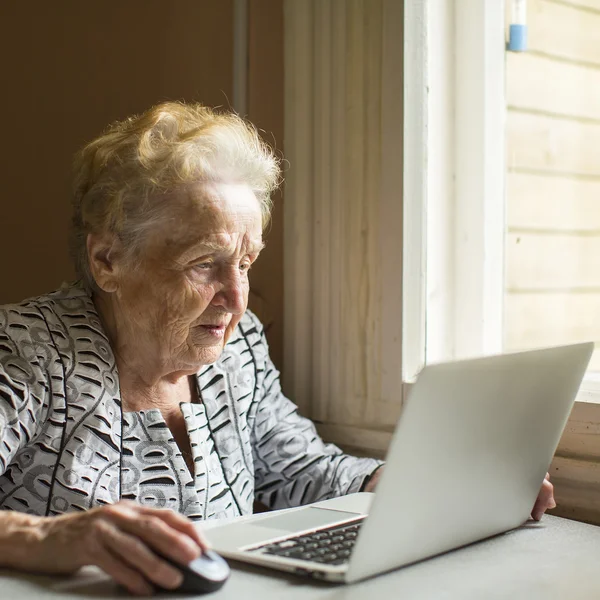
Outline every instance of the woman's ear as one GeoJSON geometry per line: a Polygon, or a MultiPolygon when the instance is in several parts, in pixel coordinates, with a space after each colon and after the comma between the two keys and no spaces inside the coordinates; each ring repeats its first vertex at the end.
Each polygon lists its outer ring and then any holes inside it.
{"type": "Polygon", "coordinates": [[[120,245],[114,234],[105,233],[101,234],[93,233],[89,233],[86,241],[86,245],[90,270],[93,278],[100,289],[106,292],[114,292],[118,289],[120,258],[121,254],[118,249],[120,245]]]}

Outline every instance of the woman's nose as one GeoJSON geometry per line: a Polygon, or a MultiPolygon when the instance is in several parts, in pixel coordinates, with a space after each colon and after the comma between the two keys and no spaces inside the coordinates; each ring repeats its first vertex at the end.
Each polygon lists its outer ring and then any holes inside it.
{"type": "Polygon", "coordinates": [[[246,308],[247,283],[243,281],[243,274],[236,268],[227,273],[221,282],[220,289],[215,296],[213,300],[213,304],[220,306],[232,314],[242,314],[246,308]]]}

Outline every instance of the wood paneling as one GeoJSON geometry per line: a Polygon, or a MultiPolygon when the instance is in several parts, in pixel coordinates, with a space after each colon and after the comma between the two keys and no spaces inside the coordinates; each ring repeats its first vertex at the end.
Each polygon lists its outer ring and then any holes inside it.
{"type": "MultiPolygon", "coordinates": [[[[587,341],[600,342],[600,320],[598,319],[600,303],[600,293],[576,293],[565,291],[550,293],[531,293],[523,292],[508,294],[505,299],[505,317],[509,326],[505,328],[504,346],[506,350],[517,350],[535,347],[549,346],[587,341]]],[[[597,351],[593,357],[590,366],[593,370],[600,370],[600,358],[597,351]]]]}
{"type": "Polygon", "coordinates": [[[508,166],[509,170],[545,171],[550,174],[559,173],[576,174],[591,177],[600,176],[600,123],[590,123],[569,119],[556,118],[551,116],[510,111],[507,124],[508,166]]]}
{"type": "Polygon", "coordinates": [[[589,62],[600,64],[600,46],[599,42],[600,28],[600,0],[570,0],[563,2],[559,0],[529,0],[528,5],[529,49],[533,52],[541,52],[557,57],[576,61],[589,62]]]}
{"type": "Polygon", "coordinates": [[[325,436],[339,443],[362,440],[369,443],[396,421],[402,405],[401,363],[402,191],[402,41],[397,32],[402,30],[402,5],[393,0],[309,1],[286,0],[286,155],[290,162],[286,186],[286,374],[291,393],[305,414],[323,423],[325,436]],[[388,304],[382,301],[389,290],[388,304]]]}
{"type": "Polygon", "coordinates": [[[509,230],[520,229],[534,229],[562,231],[579,231],[584,234],[600,230],[600,177],[592,179],[584,179],[558,175],[550,176],[541,174],[510,172],[507,176],[507,196],[509,200],[507,210],[507,223],[509,230]]]}
{"type": "Polygon", "coordinates": [[[593,232],[589,235],[583,235],[577,231],[567,234],[551,230],[541,233],[517,230],[509,232],[506,242],[506,258],[507,276],[506,283],[509,293],[514,290],[538,290],[569,291],[569,287],[575,291],[584,288],[587,292],[600,291],[600,232],[593,232]]]}
{"type": "MultiPolygon", "coordinates": [[[[571,117],[579,121],[590,119],[600,120],[600,62],[595,66],[558,61],[552,56],[525,53],[507,53],[507,70],[510,74],[507,80],[507,95],[510,106],[531,110],[542,111],[571,117]]],[[[596,43],[600,57],[600,30],[596,32],[596,43]]],[[[600,17],[597,24],[600,28],[600,17]]]]}
{"type": "Polygon", "coordinates": [[[558,3],[559,3],[581,8],[582,9],[589,9],[595,13],[600,13],[600,0],[551,0],[558,3]]]}
{"type": "Polygon", "coordinates": [[[600,424],[599,407],[592,404],[577,402],[572,412],[559,444],[558,454],[564,457],[578,457],[583,460],[600,460],[600,424]]]}
{"type": "Polygon", "coordinates": [[[560,441],[558,449],[550,469],[551,479],[554,485],[557,508],[550,512],[557,515],[582,520],[600,525],[600,405],[577,402],[575,405],[566,428],[560,441]]]}

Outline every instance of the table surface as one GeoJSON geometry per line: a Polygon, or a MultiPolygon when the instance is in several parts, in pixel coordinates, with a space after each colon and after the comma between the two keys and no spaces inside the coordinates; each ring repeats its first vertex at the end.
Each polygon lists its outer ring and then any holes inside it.
{"type": "MultiPolygon", "coordinates": [[[[411,598],[476,599],[503,598],[536,600],[600,598],[600,528],[546,515],[540,523],[529,523],[516,530],[375,578],[351,585],[328,584],[234,563],[231,578],[221,590],[207,597],[216,600],[235,600],[257,598],[264,600],[362,600],[369,596],[380,599],[411,598]]],[[[85,568],[73,577],[34,576],[1,570],[0,597],[14,600],[111,598],[128,597],[126,593],[95,568],[85,568]]],[[[175,598],[170,593],[153,598],[175,598]]]]}

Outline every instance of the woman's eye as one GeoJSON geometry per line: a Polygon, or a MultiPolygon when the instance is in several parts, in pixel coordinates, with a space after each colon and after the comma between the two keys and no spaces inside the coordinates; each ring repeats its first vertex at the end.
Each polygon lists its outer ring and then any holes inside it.
{"type": "Polygon", "coordinates": [[[202,270],[206,270],[212,268],[213,264],[212,262],[203,262],[205,263],[200,263],[196,265],[195,264],[195,268],[202,270]]]}
{"type": "Polygon", "coordinates": [[[245,262],[240,264],[240,269],[242,272],[246,272],[250,270],[252,265],[248,262],[245,262]]]}

